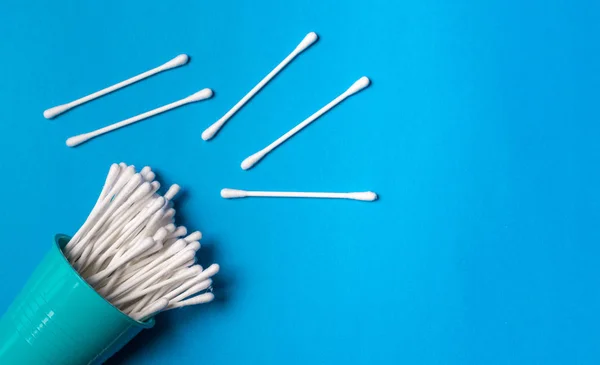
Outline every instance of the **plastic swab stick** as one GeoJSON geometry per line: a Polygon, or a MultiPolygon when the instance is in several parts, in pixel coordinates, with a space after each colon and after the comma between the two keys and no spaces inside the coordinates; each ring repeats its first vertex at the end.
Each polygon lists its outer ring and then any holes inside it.
{"type": "Polygon", "coordinates": [[[43,114],[45,118],[50,119],[55,117],[75,107],[102,96],[154,75],[161,72],[184,65],[188,62],[189,58],[186,54],[182,54],[162,65],[145,72],[121,82],[84,97],[71,102],[50,108],[45,110],[43,114]]]}
{"type": "MultiPolygon", "coordinates": [[[[129,267],[127,267],[124,275],[119,282],[119,285],[137,275],[141,275],[145,272],[154,268],[165,262],[186,248],[186,244],[184,240],[178,240],[176,243],[162,251],[158,252],[157,254],[137,262],[129,267]]],[[[100,291],[103,296],[106,292],[103,287],[100,291]]],[[[115,287],[107,288],[107,290],[111,290],[115,287]]]]}
{"type": "Polygon", "coordinates": [[[172,245],[167,248],[163,252],[159,252],[157,256],[148,257],[138,262],[127,268],[127,274],[122,280],[126,280],[132,277],[138,273],[145,268],[149,267],[153,268],[160,264],[179,252],[186,248],[186,242],[183,240],[178,240],[172,245]]]}
{"type": "Polygon", "coordinates": [[[211,89],[206,88],[183,99],[152,110],[130,118],[113,124],[99,129],[95,131],[68,138],[66,142],[67,146],[72,147],[76,146],[98,136],[126,126],[142,120],[167,111],[189,103],[200,101],[211,97],[213,93],[211,89]]]}
{"type": "Polygon", "coordinates": [[[117,164],[112,164],[109,170],[105,183],[94,207],[90,215],[86,220],[82,226],[76,233],[69,242],[66,247],[66,251],[70,250],[77,241],[81,235],[85,233],[89,228],[89,227],[94,221],[95,215],[102,203],[104,197],[112,187],[116,181],[121,171],[121,167],[117,164]]]}
{"type": "Polygon", "coordinates": [[[205,130],[202,134],[202,139],[207,141],[214,137],[224,124],[259,91],[288,64],[298,55],[314,43],[318,38],[317,34],[313,32],[309,32],[292,52],[278,65],[268,74],[220,119],[205,130]]]}
{"type": "Polygon", "coordinates": [[[360,91],[369,85],[370,81],[367,77],[363,76],[353,84],[350,88],[305,120],[280,137],[265,148],[246,158],[241,164],[241,168],[245,170],[249,169],[259,161],[267,154],[298,132],[348,97],[360,91]]]}
{"type": "Polygon", "coordinates": [[[377,199],[377,194],[369,191],[365,192],[336,193],[316,192],[288,192],[266,191],[248,191],[226,188],[221,190],[221,196],[226,199],[250,197],[277,197],[300,198],[320,198],[343,199],[347,199],[365,201],[373,201],[377,199]]]}
{"type": "Polygon", "coordinates": [[[130,289],[144,281],[152,281],[161,276],[169,272],[175,268],[193,258],[196,252],[193,250],[187,250],[178,255],[177,255],[162,263],[156,267],[144,272],[140,276],[135,276],[131,279],[126,281],[121,285],[114,289],[113,292],[106,296],[106,299],[111,300],[117,298],[122,294],[130,291],[130,289]]]}
{"type": "Polygon", "coordinates": [[[150,237],[148,237],[142,241],[142,242],[132,249],[128,251],[125,255],[114,263],[112,263],[105,269],[86,279],[91,285],[96,285],[97,283],[111,274],[122,265],[123,265],[133,258],[139,255],[143,252],[149,249],[154,245],[154,240],[150,237]]]}
{"type": "MultiPolygon", "coordinates": [[[[74,259],[78,258],[76,249],[82,247],[92,239],[114,212],[129,196],[137,186],[139,186],[143,179],[140,175],[136,173],[128,179],[114,199],[110,202],[110,206],[100,215],[91,229],[78,243],[78,245],[72,252],[74,259]]],[[[109,194],[104,200],[109,200],[112,198],[109,194]]]]}

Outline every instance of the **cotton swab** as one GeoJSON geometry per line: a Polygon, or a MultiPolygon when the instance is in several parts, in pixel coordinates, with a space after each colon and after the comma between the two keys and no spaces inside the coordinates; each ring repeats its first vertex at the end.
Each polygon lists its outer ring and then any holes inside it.
{"type": "Polygon", "coordinates": [[[194,285],[182,293],[172,299],[169,300],[170,305],[181,301],[209,288],[212,284],[212,279],[208,279],[194,285]]]}
{"type": "Polygon", "coordinates": [[[164,196],[166,200],[171,200],[178,194],[180,190],[180,186],[176,184],[173,184],[168,190],[165,194],[164,196]]]}
{"type": "Polygon", "coordinates": [[[348,97],[358,92],[367,87],[370,83],[370,80],[364,76],[358,80],[348,89],[318,111],[302,122],[280,137],[265,148],[246,158],[241,164],[241,168],[245,170],[249,169],[259,161],[267,154],[298,132],[348,97]]]}
{"type": "Polygon", "coordinates": [[[207,303],[214,299],[214,294],[209,292],[210,293],[204,293],[186,300],[180,301],[173,303],[169,302],[168,307],[167,305],[166,310],[185,307],[188,306],[207,303]]]}
{"type": "Polygon", "coordinates": [[[342,199],[347,199],[365,201],[372,201],[377,200],[378,197],[376,193],[370,191],[364,192],[337,193],[315,192],[288,192],[266,191],[248,191],[226,188],[221,190],[221,196],[226,199],[250,197],[277,197],[300,198],[319,198],[342,199]]]}
{"type": "Polygon", "coordinates": [[[187,235],[187,228],[183,226],[179,226],[181,227],[177,227],[177,229],[172,233],[171,234],[172,237],[178,237],[187,235]]]}
{"type": "Polygon", "coordinates": [[[195,241],[199,241],[202,237],[202,233],[199,231],[195,231],[183,239],[188,243],[195,241]]]}
{"type": "Polygon", "coordinates": [[[203,271],[201,266],[196,264],[196,255],[200,247],[201,232],[196,231],[189,234],[186,226],[175,226],[173,218],[175,211],[169,203],[181,188],[174,184],[163,196],[157,192],[160,183],[152,180],[155,176],[149,167],[145,167],[137,174],[134,167],[122,163],[112,165],[92,212],[77,234],[62,250],[65,256],[83,279],[108,301],[124,313],[137,320],[144,320],[170,308],[168,304],[173,304],[176,308],[210,301],[215,297],[202,292],[209,290],[212,280],[209,279],[219,271],[219,265],[213,264],[203,271]],[[194,298],[187,298],[197,294],[194,298]]]}
{"type": "Polygon", "coordinates": [[[95,131],[68,138],[66,142],[67,146],[72,147],[76,146],[98,136],[126,126],[142,120],[167,111],[189,103],[200,101],[211,97],[213,93],[211,89],[206,88],[183,99],[152,110],[119,122],[113,124],[99,129],[95,131]]]}
{"type": "Polygon", "coordinates": [[[288,64],[298,55],[318,40],[317,34],[313,32],[309,32],[293,51],[252,89],[220,119],[205,130],[202,134],[202,139],[207,141],[214,137],[224,124],[274,77],[288,64]]]}
{"type": "Polygon", "coordinates": [[[127,86],[144,79],[161,72],[184,65],[188,62],[189,58],[186,54],[182,54],[162,65],[145,72],[121,82],[84,97],[71,102],[50,108],[45,110],[43,114],[45,118],[50,119],[55,117],[75,107],[127,86]]]}
{"type": "Polygon", "coordinates": [[[139,321],[142,321],[147,319],[151,317],[161,311],[167,308],[168,304],[169,303],[167,299],[163,298],[161,298],[154,303],[150,305],[147,309],[141,312],[134,314],[133,313],[133,318],[139,321]]]}

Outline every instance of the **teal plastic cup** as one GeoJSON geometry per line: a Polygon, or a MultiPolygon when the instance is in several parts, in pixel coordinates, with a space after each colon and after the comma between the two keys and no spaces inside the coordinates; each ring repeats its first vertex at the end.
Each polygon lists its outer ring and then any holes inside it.
{"type": "Polygon", "coordinates": [[[66,235],[57,235],[53,246],[33,273],[20,293],[0,320],[0,365],[67,365],[100,364],[119,350],[143,329],[151,328],[154,324],[154,319],[144,322],[139,322],[126,315],[107,301],[92,288],[72,267],[61,251],[70,239],[66,235]]]}

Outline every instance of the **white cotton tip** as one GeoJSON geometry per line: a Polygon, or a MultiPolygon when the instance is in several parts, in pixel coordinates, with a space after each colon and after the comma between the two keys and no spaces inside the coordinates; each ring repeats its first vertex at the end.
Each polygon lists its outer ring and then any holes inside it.
{"type": "Polygon", "coordinates": [[[182,265],[181,266],[185,268],[191,267],[197,263],[197,259],[195,256],[194,258],[187,261],[182,265]]]}
{"type": "Polygon", "coordinates": [[[143,176],[145,180],[149,182],[153,182],[154,178],[155,178],[155,174],[151,169],[150,167],[146,166],[140,171],[140,174],[143,176]]]}
{"type": "Polygon", "coordinates": [[[140,174],[143,176],[147,174],[147,173],[151,171],[151,168],[149,166],[145,166],[140,170],[140,174]]]}
{"type": "Polygon", "coordinates": [[[202,133],[201,138],[205,141],[207,141],[211,139],[218,132],[221,127],[221,124],[217,122],[218,123],[215,123],[209,127],[202,133]]]}
{"type": "Polygon", "coordinates": [[[185,54],[181,54],[176,57],[161,66],[164,70],[166,70],[181,66],[186,64],[189,60],[189,56],[185,54]]]}
{"type": "Polygon", "coordinates": [[[247,195],[246,191],[234,189],[225,188],[221,190],[221,197],[226,199],[237,198],[242,198],[247,196],[247,195]]]}
{"type": "Polygon", "coordinates": [[[165,213],[163,217],[163,219],[167,220],[172,218],[175,214],[176,213],[175,209],[171,208],[169,208],[165,213]]]}
{"type": "Polygon", "coordinates": [[[153,181],[150,183],[152,188],[151,190],[154,195],[158,190],[159,190],[161,186],[159,182],[157,181],[153,181]]]}
{"type": "Polygon", "coordinates": [[[118,199],[121,204],[125,199],[129,198],[142,182],[143,180],[142,176],[138,173],[134,173],[129,179],[125,185],[118,194],[116,198],[114,199],[118,199]]]}
{"type": "Polygon", "coordinates": [[[199,250],[201,246],[199,242],[198,241],[194,241],[188,244],[187,243],[186,249],[194,249],[192,250],[197,251],[199,250]]]}
{"type": "Polygon", "coordinates": [[[163,197],[159,196],[159,197],[155,199],[149,207],[148,209],[152,212],[158,211],[161,207],[163,207],[166,201],[167,200],[163,197]]]}
{"type": "Polygon", "coordinates": [[[148,254],[155,253],[161,250],[164,246],[162,241],[158,241],[154,240],[155,242],[153,246],[152,246],[148,252],[148,254]]]}
{"type": "Polygon", "coordinates": [[[133,315],[136,320],[141,321],[145,320],[155,315],[159,312],[163,310],[167,307],[169,303],[168,299],[164,298],[160,298],[146,309],[142,312],[133,315]]]}
{"type": "Polygon", "coordinates": [[[74,147],[80,144],[85,142],[91,138],[94,137],[89,134],[91,133],[86,133],[77,136],[71,137],[67,139],[66,144],[69,147],[74,147]]]}
{"type": "Polygon", "coordinates": [[[265,156],[265,152],[261,151],[258,152],[248,157],[244,160],[243,160],[241,164],[241,168],[244,170],[248,170],[249,169],[253,166],[265,156]]]}
{"type": "Polygon", "coordinates": [[[174,244],[169,247],[165,253],[165,255],[169,255],[168,256],[172,255],[177,252],[182,251],[187,245],[187,243],[182,239],[178,240],[174,243],[174,244]]]}
{"type": "Polygon", "coordinates": [[[174,223],[170,223],[165,226],[164,225],[164,230],[165,228],[169,235],[169,236],[176,231],[176,227],[174,223]]]}
{"type": "Polygon", "coordinates": [[[180,300],[185,299],[185,298],[207,289],[211,286],[213,282],[212,279],[208,278],[204,272],[189,281],[194,283],[194,285],[187,291],[188,295],[186,296],[181,296],[177,299],[180,300]]]}
{"type": "Polygon", "coordinates": [[[206,275],[201,275],[187,282],[197,282],[191,286],[187,289],[171,299],[169,307],[175,307],[173,308],[184,306],[182,303],[187,298],[198,293],[207,289],[212,285],[212,279],[204,279],[206,275]],[[201,280],[203,281],[196,281],[201,280]]]}
{"type": "Polygon", "coordinates": [[[153,236],[153,239],[157,242],[163,242],[168,235],[168,231],[163,227],[162,227],[158,229],[153,236]]]}
{"type": "Polygon", "coordinates": [[[196,251],[191,248],[189,250],[186,245],[186,248],[180,255],[178,262],[183,263],[187,262],[189,260],[193,260],[195,257],[196,251]]]}
{"type": "Polygon", "coordinates": [[[142,198],[148,194],[152,191],[152,185],[148,182],[146,181],[141,184],[133,193],[129,199],[131,201],[137,201],[142,198]]]}
{"type": "Polygon", "coordinates": [[[66,111],[70,108],[69,104],[65,104],[57,106],[48,109],[43,112],[43,114],[46,119],[51,119],[66,111]]]}
{"type": "Polygon", "coordinates": [[[186,277],[187,275],[194,276],[200,274],[203,270],[202,266],[198,265],[194,265],[186,269],[186,277]]]}
{"type": "Polygon", "coordinates": [[[170,235],[176,237],[181,237],[187,235],[187,228],[184,226],[180,226],[170,235]]]}
{"type": "Polygon", "coordinates": [[[154,172],[151,171],[145,175],[144,174],[144,179],[145,177],[146,181],[150,181],[155,182],[152,180],[154,180],[156,176],[154,172]]]}
{"type": "Polygon", "coordinates": [[[106,188],[110,188],[112,186],[107,186],[106,184],[112,185],[116,180],[121,171],[121,166],[118,164],[112,164],[107,175],[107,177],[105,181],[105,186],[106,188]]]}
{"type": "Polygon", "coordinates": [[[198,241],[201,240],[202,236],[202,233],[199,231],[195,231],[184,238],[185,241],[189,243],[194,241],[198,241]]]}
{"type": "Polygon", "coordinates": [[[296,47],[295,52],[302,52],[318,40],[318,35],[314,32],[309,32],[304,38],[298,46],[296,47]]]}
{"type": "Polygon", "coordinates": [[[220,268],[221,267],[217,264],[213,264],[211,265],[203,271],[203,277],[209,278],[215,275],[219,272],[220,268]]]}
{"type": "Polygon", "coordinates": [[[370,192],[364,192],[350,193],[349,196],[352,199],[364,201],[374,201],[378,199],[378,197],[376,193],[372,192],[368,191],[370,192]]]}
{"type": "Polygon", "coordinates": [[[168,299],[164,298],[159,298],[154,304],[149,307],[149,311],[153,312],[157,312],[167,307],[168,303],[168,299]]]}
{"type": "Polygon", "coordinates": [[[209,288],[213,283],[213,280],[209,278],[203,281],[199,284],[200,290],[205,290],[209,288]]]}
{"type": "Polygon", "coordinates": [[[145,251],[151,248],[156,244],[155,240],[151,237],[146,237],[140,242],[135,245],[131,248],[128,249],[133,257],[137,256],[141,254],[145,251]]]}
{"type": "Polygon", "coordinates": [[[352,85],[345,93],[349,96],[356,93],[369,86],[370,82],[369,78],[365,76],[363,76],[352,85]]]}
{"type": "Polygon", "coordinates": [[[108,173],[108,177],[112,178],[116,177],[119,172],[120,174],[121,168],[121,167],[119,164],[113,163],[110,168],[108,173]]]}
{"type": "Polygon", "coordinates": [[[210,88],[206,88],[202,90],[191,95],[184,99],[187,102],[193,102],[200,101],[206,99],[207,99],[213,96],[213,92],[210,88]]]}
{"type": "Polygon", "coordinates": [[[167,200],[172,200],[177,193],[181,190],[180,186],[177,184],[173,184],[164,195],[164,198],[167,200]]]}
{"type": "Polygon", "coordinates": [[[208,303],[214,300],[214,294],[209,292],[210,293],[204,293],[194,297],[182,301],[178,303],[177,302],[177,306],[181,306],[182,307],[200,304],[203,304],[208,303]]]}

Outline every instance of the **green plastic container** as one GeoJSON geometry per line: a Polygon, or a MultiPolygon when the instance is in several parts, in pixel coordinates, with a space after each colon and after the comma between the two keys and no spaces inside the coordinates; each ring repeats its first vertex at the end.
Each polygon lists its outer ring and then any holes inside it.
{"type": "Polygon", "coordinates": [[[63,235],[56,235],[55,244],[36,269],[20,293],[0,320],[0,365],[67,365],[100,364],[122,348],[128,342],[142,330],[154,326],[153,318],[144,323],[133,320],[108,302],[83,280],[71,266],[61,251],[70,238],[63,235]]]}

